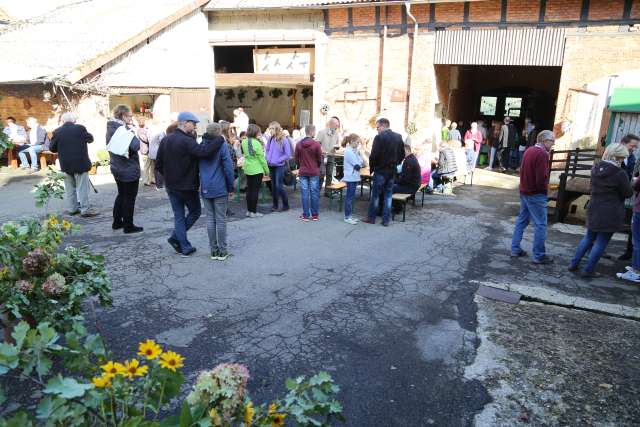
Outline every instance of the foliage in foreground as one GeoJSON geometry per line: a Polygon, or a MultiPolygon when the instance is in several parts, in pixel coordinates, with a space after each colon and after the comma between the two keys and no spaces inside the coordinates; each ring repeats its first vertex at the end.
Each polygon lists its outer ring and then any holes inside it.
{"type": "MultiPolygon", "coordinates": [[[[304,426],[329,426],[333,421],[342,420],[342,406],[333,398],[339,390],[328,373],[321,372],[308,379],[301,377],[287,380],[286,385],[288,392],[284,398],[260,405],[254,404],[247,391],[249,372],[245,366],[236,364],[221,364],[209,371],[202,372],[185,400],[181,403],[178,415],[160,418],[174,400],[178,398],[184,379],[181,369],[184,365],[184,358],[175,352],[166,350],[150,339],[139,344],[137,356],[123,361],[116,361],[111,358],[98,335],[89,335],[80,322],[76,322],[71,330],[62,336],[47,323],[41,323],[33,329],[25,322],[20,322],[13,331],[14,344],[0,343],[0,375],[10,376],[16,381],[29,381],[38,386],[43,395],[33,411],[21,407],[10,419],[0,420],[1,426],[111,426],[132,427],[241,426],[282,426],[289,422],[304,426]],[[59,370],[52,369],[56,360],[62,365],[59,370]]],[[[1,394],[0,403],[6,398],[1,394]]]]}

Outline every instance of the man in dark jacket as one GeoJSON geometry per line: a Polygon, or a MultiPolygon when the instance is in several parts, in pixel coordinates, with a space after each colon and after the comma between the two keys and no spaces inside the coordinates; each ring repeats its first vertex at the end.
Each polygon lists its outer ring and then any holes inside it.
{"type": "Polygon", "coordinates": [[[511,257],[522,257],[528,255],[520,246],[524,231],[532,219],[534,224],[533,263],[538,264],[551,264],[554,260],[546,255],[545,246],[547,231],[547,214],[549,175],[549,150],[553,147],[555,140],[553,132],[549,130],[543,130],[538,134],[536,144],[525,151],[522,162],[520,173],[520,211],[516,220],[511,249],[511,257]]]}
{"type": "Polygon", "coordinates": [[[417,158],[412,152],[411,146],[405,143],[404,148],[405,157],[402,163],[402,167],[399,175],[393,187],[393,193],[397,193],[414,194],[420,186],[421,182],[421,169],[417,158]]]}
{"type": "Polygon", "coordinates": [[[93,137],[84,126],[75,124],[76,119],[73,113],[67,112],[62,115],[63,125],[53,132],[50,149],[51,152],[58,153],[61,169],[65,174],[65,190],[68,207],[68,215],[74,215],[80,213],[82,217],[92,217],[99,214],[89,207],[89,189],[90,185],[88,172],[91,168],[91,162],[88,155],[87,144],[93,142],[93,137]]]}
{"type": "Polygon", "coordinates": [[[224,138],[217,138],[206,144],[198,144],[193,134],[199,119],[191,112],[181,112],[178,117],[178,128],[161,141],[156,160],[156,169],[163,177],[174,215],[174,229],[168,241],[175,251],[184,256],[192,255],[196,250],[187,239],[187,231],[195,224],[201,213],[201,206],[198,192],[199,186],[198,164],[199,159],[212,157],[220,148],[224,142],[224,138]],[[189,212],[185,217],[185,206],[189,212]]]}
{"type": "Polygon", "coordinates": [[[379,197],[382,192],[383,199],[382,226],[388,226],[389,224],[394,178],[397,166],[401,163],[404,158],[404,147],[402,136],[389,129],[390,125],[389,119],[381,118],[376,123],[376,127],[378,134],[374,139],[369,160],[370,171],[374,174],[372,182],[371,194],[368,211],[368,217],[363,220],[364,223],[375,224],[376,213],[380,202],[379,197]]]}

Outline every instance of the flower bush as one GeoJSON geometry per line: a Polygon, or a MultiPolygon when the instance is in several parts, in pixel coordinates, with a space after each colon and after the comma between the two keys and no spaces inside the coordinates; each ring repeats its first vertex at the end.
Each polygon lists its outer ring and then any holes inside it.
{"type": "Polygon", "coordinates": [[[92,254],[87,248],[76,248],[70,246],[60,250],[63,238],[70,234],[73,229],[72,223],[50,216],[43,221],[31,219],[5,223],[0,229],[0,307],[8,316],[10,322],[19,319],[26,319],[33,325],[46,320],[57,330],[68,330],[73,322],[81,317],[81,304],[85,298],[96,295],[102,305],[111,305],[111,282],[104,268],[103,258],[92,254]]]}
{"type": "Polygon", "coordinates": [[[54,426],[119,426],[123,427],[242,426],[276,427],[285,425],[288,421],[305,426],[329,426],[333,421],[342,420],[342,408],[334,398],[339,389],[327,373],[320,373],[307,380],[303,377],[286,380],[288,394],[282,399],[255,406],[247,392],[249,373],[245,366],[237,364],[222,364],[200,374],[191,392],[182,403],[178,414],[161,418],[171,402],[179,396],[184,377],[181,371],[185,358],[174,352],[165,350],[151,339],[138,344],[137,357],[118,362],[110,358],[99,336],[89,335],[80,323],[74,324],[73,329],[61,336],[47,323],[41,323],[33,329],[25,322],[20,322],[13,331],[14,344],[0,343],[0,375],[9,375],[33,382],[41,387],[42,397],[33,411],[22,407],[6,420],[0,419],[0,425],[19,426],[49,425],[54,426]],[[58,373],[52,369],[54,359],[62,362],[58,373]],[[61,372],[74,373],[74,376],[63,376],[61,372]]]}

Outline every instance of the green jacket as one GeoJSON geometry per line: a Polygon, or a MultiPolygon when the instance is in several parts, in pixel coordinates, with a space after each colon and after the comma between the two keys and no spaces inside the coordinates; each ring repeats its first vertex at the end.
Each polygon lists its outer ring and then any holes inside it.
{"type": "Polygon", "coordinates": [[[250,155],[248,139],[243,139],[241,145],[243,155],[245,159],[243,170],[246,175],[256,175],[262,173],[268,176],[269,170],[265,157],[262,145],[259,140],[253,138],[252,143],[254,155],[250,155]]]}

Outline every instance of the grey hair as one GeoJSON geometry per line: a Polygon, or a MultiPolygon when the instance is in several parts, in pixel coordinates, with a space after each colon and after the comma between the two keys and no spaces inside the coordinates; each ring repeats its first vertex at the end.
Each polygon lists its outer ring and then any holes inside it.
{"type": "Polygon", "coordinates": [[[551,130],[543,130],[537,135],[536,142],[540,144],[542,144],[547,140],[555,140],[555,136],[551,130]]]}
{"type": "Polygon", "coordinates": [[[76,121],[76,117],[74,113],[70,112],[66,112],[62,114],[61,119],[63,123],[75,123],[76,121]]]}
{"type": "Polygon", "coordinates": [[[222,133],[222,126],[218,123],[213,123],[209,124],[206,128],[206,133],[207,133],[213,136],[220,136],[222,133]]]}
{"type": "Polygon", "coordinates": [[[311,124],[309,124],[305,126],[305,135],[308,136],[313,136],[315,133],[316,129],[315,125],[311,124]]]}
{"type": "Polygon", "coordinates": [[[629,156],[629,152],[627,148],[622,144],[619,143],[609,144],[605,150],[602,157],[602,160],[615,161],[619,159],[627,158],[629,156]]]}

